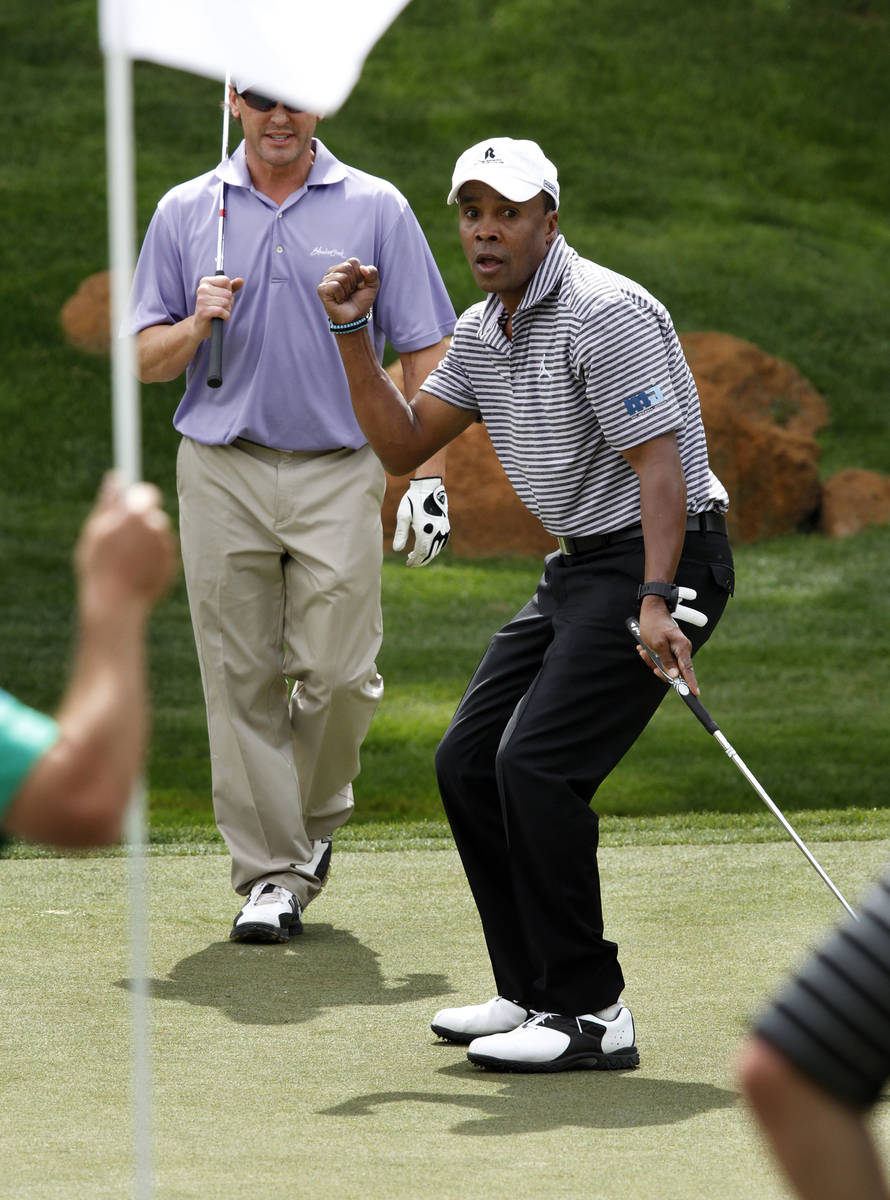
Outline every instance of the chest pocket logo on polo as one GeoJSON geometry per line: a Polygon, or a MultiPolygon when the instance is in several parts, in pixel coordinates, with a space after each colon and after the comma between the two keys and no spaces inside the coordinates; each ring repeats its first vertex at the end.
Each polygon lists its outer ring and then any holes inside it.
{"type": "Polygon", "coordinates": [[[645,411],[655,405],[664,401],[664,394],[659,386],[653,384],[650,388],[638,392],[624,400],[623,403],[628,415],[633,416],[645,411]]]}

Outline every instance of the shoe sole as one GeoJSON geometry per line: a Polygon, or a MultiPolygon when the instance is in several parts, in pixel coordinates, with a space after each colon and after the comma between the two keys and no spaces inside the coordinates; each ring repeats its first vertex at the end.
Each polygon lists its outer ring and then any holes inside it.
{"type": "Polygon", "coordinates": [[[268,924],[257,923],[255,924],[246,924],[232,929],[229,936],[229,940],[266,944],[281,944],[287,942],[292,934],[302,934],[302,925],[300,924],[287,928],[276,929],[268,924]]]}
{"type": "Polygon", "coordinates": [[[633,1069],[639,1065],[639,1054],[635,1047],[625,1051],[602,1055],[592,1054],[581,1054],[542,1063],[532,1062],[527,1063],[504,1060],[480,1054],[468,1054],[468,1058],[473,1064],[486,1069],[508,1073],[551,1073],[566,1070],[580,1069],[599,1070],[620,1070],[633,1069]]]}
{"type": "MultiPolygon", "coordinates": [[[[456,1031],[440,1025],[431,1024],[430,1028],[437,1036],[445,1040],[456,1044],[467,1045],[480,1036],[488,1036],[487,1034],[471,1033],[464,1033],[456,1031]]],[[[510,1032],[519,1026],[520,1022],[516,1025],[508,1029],[488,1031],[491,1033],[502,1033],[510,1032]]]]}
{"type": "Polygon", "coordinates": [[[438,1037],[451,1043],[465,1045],[470,1043],[479,1035],[475,1034],[465,1034],[454,1031],[442,1026],[431,1024],[430,1028],[438,1037]]]}

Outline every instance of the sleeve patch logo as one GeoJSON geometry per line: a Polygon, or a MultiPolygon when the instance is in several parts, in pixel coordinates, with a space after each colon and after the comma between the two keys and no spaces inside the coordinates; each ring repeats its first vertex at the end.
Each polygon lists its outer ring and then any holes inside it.
{"type": "Polygon", "coordinates": [[[638,392],[624,400],[623,403],[628,415],[633,416],[650,408],[655,405],[664,401],[664,395],[660,387],[653,384],[650,388],[638,392]]]}

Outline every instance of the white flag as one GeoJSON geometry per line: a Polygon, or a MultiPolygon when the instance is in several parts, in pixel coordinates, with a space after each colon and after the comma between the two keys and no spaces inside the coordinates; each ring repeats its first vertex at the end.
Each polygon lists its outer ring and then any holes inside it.
{"type": "Polygon", "coordinates": [[[241,87],[250,87],[309,111],[325,114],[336,112],[351,92],[370,49],[410,0],[100,0],[100,36],[105,53],[149,60],[224,81],[227,71],[241,87]]]}

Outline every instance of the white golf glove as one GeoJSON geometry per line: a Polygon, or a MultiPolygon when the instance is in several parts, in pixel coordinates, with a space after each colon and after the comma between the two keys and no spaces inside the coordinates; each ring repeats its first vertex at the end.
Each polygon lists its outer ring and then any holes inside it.
{"type": "Polygon", "coordinates": [[[688,607],[679,602],[683,600],[694,600],[697,594],[694,589],[680,586],[679,590],[679,599],[672,613],[673,618],[678,621],[684,621],[695,626],[703,626],[707,624],[708,619],[707,615],[693,608],[688,607]]]}
{"type": "Polygon", "coordinates": [[[393,550],[399,551],[405,548],[410,528],[414,530],[414,546],[405,563],[409,567],[424,565],[432,561],[447,543],[450,532],[447,497],[442,477],[437,476],[412,479],[398,506],[396,526],[393,542],[393,550]]]}

